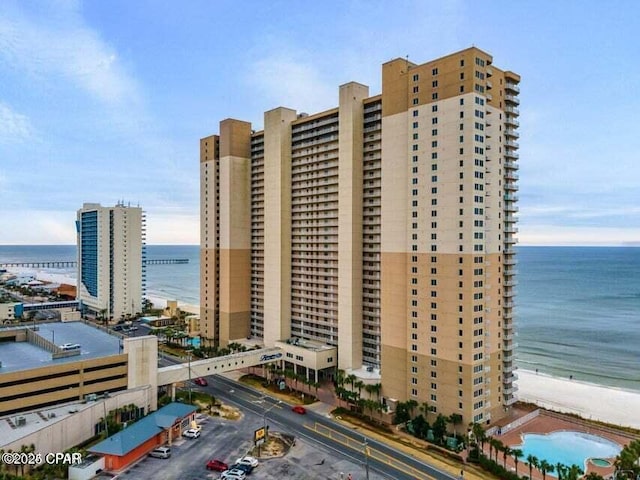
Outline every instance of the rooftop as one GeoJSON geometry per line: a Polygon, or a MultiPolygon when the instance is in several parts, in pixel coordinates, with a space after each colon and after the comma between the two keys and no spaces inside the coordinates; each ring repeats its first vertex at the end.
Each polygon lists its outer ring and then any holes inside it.
{"type": "Polygon", "coordinates": [[[89,452],[96,453],[123,456],[164,430],[169,428],[178,420],[196,411],[197,407],[180,403],[174,402],[145,417],[121,431],[88,449],[89,452]]]}
{"type": "Polygon", "coordinates": [[[329,350],[336,349],[337,347],[316,341],[303,339],[294,337],[280,342],[283,343],[294,346],[317,352],[329,350]]]}
{"type": "MultiPolygon", "coordinates": [[[[121,353],[120,341],[118,337],[81,322],[55,323],[38,324],[38,334],[44,338],[51,341],[57,345],[68,343],[81,345],[81,354],[74,356],[52,360],[51,353],[28,342],[0,342],[0,374],[54,365],[60,363],[73,362],[119,354],[121,353]]],[[[12,330],[17,327],[8,327],[12,330]]]]}

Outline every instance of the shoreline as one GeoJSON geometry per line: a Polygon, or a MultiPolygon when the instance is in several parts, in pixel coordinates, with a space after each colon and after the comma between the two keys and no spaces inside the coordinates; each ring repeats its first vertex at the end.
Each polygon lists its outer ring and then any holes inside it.
{"type": "Polygon", "coordinates": [[[576,414],[587,420],[595,420],[612,424],[640,429],[640,418],[637,413],[640,409],[640,391],[601,385],[578,380],[570,380],[532,371],[519,369],[517,383],[518,387],[517,398],[521,401],[538,405],[547,409],[559,412],[576,414]]]}
{"type": "MultiPolygon", "coordinates": [[[[576,414],[588,420],[596,420],[608,423],[640,429],[640,417],[633,412],[640,412],[640,390],[635,390],[554,376],[525,369],[518,369],[518,391],[516,395],[518,400],[538,405],[545,408],[559,412],[576,414]]],[[[67,274],[43,272],[37,269],[21,268],[7,268],[11,273],[33,275],[38,279],[58,283],[64,283],[77,286],[76,278],[67,274]]],[[[146,296],[153,304],[155,308],[165,308],[169,299],[158,295],[147,294],[146,296]]],[[[199,305],[188,304],[178,300],[178,306],[181,310],[199,315],[200,309],[199,305]]]]}

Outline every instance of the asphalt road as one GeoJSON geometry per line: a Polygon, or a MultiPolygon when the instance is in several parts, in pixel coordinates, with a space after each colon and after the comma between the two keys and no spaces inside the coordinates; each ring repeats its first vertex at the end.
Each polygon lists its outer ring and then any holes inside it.
{"type": "Polygon", "coordinates": [[[407,472],[419,471],[437,480],[457,480],[457,478],[400,451],[366,436],[351,428],[347,428],[331,419],[307,410],[307,414],[301,415],[292,412],[290,406],[285,404],[278,405],[278,400],[242,384],[217,375],[208,377],[209,386],[197,388],[210,393],[226,402],[247,410],[262,417],[266,412],[266,424],[277,425],[279,430],[308,440],[314,443],[320,444],[334,452],[336,456],[363,465],[368,461],[370,471],[378,473],[387,478],[401,480],[415,480],[416,475],[407,472]],[[308,428],[316,423],[339,433],[342,442],[336,441],[308,428]],[[391,458],[402,470],[370,456],[367,460],[364,452],[364,444],[365,438],[370,449],[380,453],[377,457],[391,458]],[[343,443],[347,436],[350,440],[348,446],[343,443]]]}

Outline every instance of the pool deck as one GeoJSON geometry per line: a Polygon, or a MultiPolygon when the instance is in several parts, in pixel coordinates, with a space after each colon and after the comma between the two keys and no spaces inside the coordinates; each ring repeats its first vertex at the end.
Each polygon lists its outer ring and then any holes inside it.
{"type": "MultiPolygon", "coordinates": [[[[522,444],[522,434],[529,433],[547,434],[558,431],[574,431],[586,433],[602,437],[618,444],[623,447],[637,437],[630,434],[610,428],[600,426],[557,413],[541,410],[538,416],[520,426],[500,435],[495,435],[496,438],[512,448],[522,444]]],[[[590,472],[594,472],[606,478],[611,476],[614,470],[613,466],[609,467],[598,467],[588,461],[586,474],[590,472]]],[[[528,466],[525,459],[521,458],[518,465],[518,473],[528,475],[528,466]]],[[[516,469],[512,458],[507,458],[507,468],[511,470],[516,469]]],[[[542,474],[533,469],[533,479],[542,479],[542,474]]],[[[485,444],[485,452],[488,456],[489,450],[488,444],[485,444]]],[[[502,465],[502,457],[499,453],[498,458],[502,465]]],[[[546,477],[553,475],[548,473],[546,477]]]]}

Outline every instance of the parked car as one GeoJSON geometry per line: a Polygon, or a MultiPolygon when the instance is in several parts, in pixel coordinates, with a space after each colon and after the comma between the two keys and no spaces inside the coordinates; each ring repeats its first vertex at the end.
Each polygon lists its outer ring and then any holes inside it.
{"type": "Polygon", "coordinates": [[[292,411],[299,414],[306,414],[306,410],[303,406],[297,405],[292,407],[292,411]]]}
{"type": "Polygon", "coordinates": [[[236,469],[244,471],[248,476],[252,471],[253,471],[254,467],[250,465],[246,464],[243,464],[237,463],[230,467],[230,469],[236,469]]]}
{"type": "Polygon", "coordinates": [[[72,350],[77,350],[81,348],[80,344],[74,343],[66,343],[61,345],[58,347],[65,351],[72,350]]]}
{"type": "Polygon", "coordinates": [[[167,459],[171,456],[171,449],[168,447],[158,447],[150,452],[149,456],[156,458],[167,459]]]}
{"type": "Polygon", "coordinates": [[[200,386],[207,386],[208,384],[207,380],[205,378],[199,377],[195,379],[194,382],[195,383],[200,386]]]}
{"type": "Polygon", "coordinates": [[[242,471],[242,470],[234,469],[233,469],[222,472],[220,478],[222,480],[245,480],[246,476],[245,472],[242,471]]]}
{"type": "Polygon", "coordinates": [[[182,433],[183,437],[195,439],[199,437],[201,434],[200,430],[196,429],[189,429],[182,433]]]}
{"type": "Polygon", "coordinates": [[[122,331],[124,327],[121,325],[116,325],[113,327],[113,331],[122,331]]]}
{"type": "Polygon", "coordinates": [[[229,468],[227,464],[221,461],[216,459],[213,459],[208,462],[207,462],[206,466],[207,470],[211,470],[218,471],[222,472],[228,470],[229,468]]]}
{"type": "Polygon", "coordinates": [[[244,464],[249,465],[254,468],[258,466],[259,463],[258,460],[254,457],[249,456],[245,456],[240,458],[235,462],[238,464],[244,464]]]}

